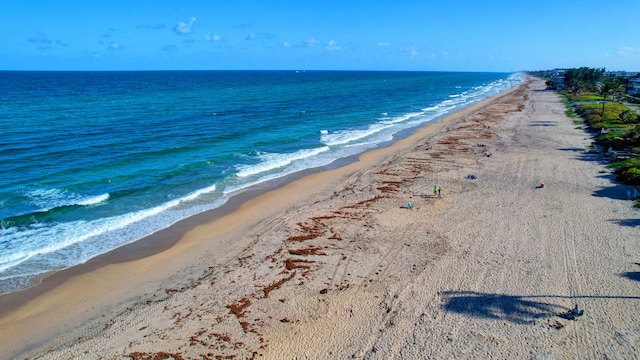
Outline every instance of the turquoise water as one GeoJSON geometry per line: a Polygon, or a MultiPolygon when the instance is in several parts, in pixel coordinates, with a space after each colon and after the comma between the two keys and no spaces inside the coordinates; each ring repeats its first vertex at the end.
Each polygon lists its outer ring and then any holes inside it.
{"type": "Polygon", "coordinates": [[[72,266],[163,229],[184,218],[221,206],[229,197],[255,185],[293,173],[330,164],[335,160],[357,154],[391,140],[398,132],[428,123],[507,89],[521,81],[520,74],[490,73],[395,72],[192,71],[188,72],[0,72],[0,294],[27,287],[44,274],[72,266]]]}

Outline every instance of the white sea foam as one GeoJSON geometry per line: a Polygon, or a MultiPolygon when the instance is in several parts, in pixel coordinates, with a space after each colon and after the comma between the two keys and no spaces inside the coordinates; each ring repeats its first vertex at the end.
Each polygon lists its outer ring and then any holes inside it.
{"type": "Polygon", "coordinates": [[[260,162],[252,165],[239,165],[236,167],[238,171],[237,176],[242,178],[284,167],[292,163],[292,162],[308,158],[330,150],[329,147],[319,147],[321,148],[299,150],[298,152],[284,154],[276,153],[265,153],[259,154],[260,162]]]}
{"type": "Polygon", "coordinates": [[[83,198],[85,199],[80,199],[76,204],[78,205],[85,206],[97,204],[105,201],[109,199],[110,196],[108,192],[104,194],[90,197],[83,198]]]}
{"type": "MultiPolygon", "coordinates": [[[[335,153],[324,152],[315,156],[307,157],[294,162],[291,162],[290,165],[278,170],[277,172],[266,172],[254,180],[248,181],[243,181],[239,184],[231,185],[225,188],[224,193],[225,196],[229,197],[241,192],[248,188],[265,183],[272,180],[284,177],[291,174],[308,169],[324,166],[329,164],[338,158],[344,157],[335,153]]],[[[341,153],[346,157],[352,153],[341,153]]]]}
{"type": "Polygon", "coordinates": [[[217,189],[217,185],[215,183],[214,185],[200,189],[189,194],[179,199],[177,204],[194,200],[201,196],[201,195],[213,192],[217,189]]]}
{"type": "Polygon", "coordinates": [[[53,188],[51,189],[35,189],[25,194],[33,205],[39,208],[37,212],[45,212],[55,208],[75,205],[86,206],[98,204],[107,200],[108,200],[110,195],[108,193],[92,196],[84,196],[64,189],[53,188]]]}
{"type": "Polygon", "coordinates": [[[433,120],[449,113],[455,110],[472,104],[499,92],[506,90],[522,80],[521,74],[514,74],[507,80],[499,80],[457,93],[451,94],[445,99],[434,105],[428,107],[422,108],[422,112],[414,112],[401,115],[391,118],[382,118],[378,123],[372,124],[364,129],[339,130],[321,136],[321,142],[329,146],[344,146],[363,145],[367,143],[385,141],[389,140],[390,135],[387,131],[396,132],[408,127],[433,120]],[[385,136],[376,136],[380,134],[385,134],[385,136]]]}
{"type": "Polygon", "coordinates": [[[321,142],[329,146],[335,146],[348,144],[355,141],[365,138],[374,134],[382,130],[385,126],[380,123],[370,125],[370,126],[365,129],[349,130],[344,130],[336,131],[326,135],[321,136],[321,142]]]}
{"type": "Polygon", "coordinates": [[[394,117],[394,118],[383,121],[382,123],[387,124],[396,124],[404,122],[410,119],[418,117],[424,114],[421,112],[411,112],[413,113],[409,113],[394,117]]]}
{"type": "MultiPolygon", "coordinates": [[[[8,258],[3,257],[0,266],[0,274],[9,268],[14,267],[37,256],[51,254],[72,246],[83,242],[90,238],[112,231],[119,229],[165,210],[166,206],[159,206],[150,209],[127,214],[120,216],[105,218],[91,222],[83,221],[77,221],[62,223],[46,227],[32,227],[20,229],[19,238],[11,240],[23,242],[22,253],[14,253],[12,257],[8,258]],[[28,238],[39,239],[37,243],[32,246],[28,243],[28,238]]],[[[77,261],[82,259],[74,258],[69,260],[77,261]]],[[[22,273],[19,275],[31,275],[31,273],[26,274],[22,273]]],[[[35,271],[42,271],[42,268],[35,271]]]]}
{"type": "MultiPolygon", "coordinates": [[[[203,209],[197,210],[193,209],[190,213],[171,216],[167,216],[167,210],[177,208],[180,204],[195,200],[202,195],[216,191],[216,184],[208,187],[195,191],[183,197],[169,201],[155,207],[147,209],[92,221],[76,221],[56,224],[51,226],[40,226],[36,224],[28,227],[0,229],[3,238],[7,239],[9,244],[23,249],[19,252],[11,252],[0,257],[0,274],[9,269],[14,268],[34,258],[65,251],[76,245],[83,244],[81,251],[73,251],[74,255],[67,257],[59,264],[53,266],[64,267],[84,262],[93,257],[151,234],[187,216],[193,215],[203,209]],[[120,239],[118,243],[102,241],[102,236],[123,230],[127,235],[119,236],[111,236],[107,239],[120,239]],[[161,217],[163,220],[153,221],[149,224],[131,227],[135,224],[142,224],[154,217],[161,217]]],[[[52,271],[55,267],[49,268],[33,267],[19,271],[19,276],[37,275],[45,271],[52,271]]],[[[17,275],[9,271],[0,280],[11,278],[17,275]]],[[[214,205],[219,206],[220,202],[214,205]]]]}
{"type": "Polygon", "coordinates": [[[386,133],[399,124],[406,123],[411,120],[424,116],[423,112],[413,112],[394,117],[381,119],[378,123],[371,124],[367,128],[336,131],[326,135],[321,136],[321,142],[329,146],[347,146],[362,145],[391,140],[391,134],[386,133]],[[385,135],[372,138],[382,133],[385,135]]]}
{"type": "Polygon", "coordinates": [[[452,105],[450,106],[442,107],[439,111],[438,113],[443,114],[447,113],[456,108],[456,105],[452,105]]]}

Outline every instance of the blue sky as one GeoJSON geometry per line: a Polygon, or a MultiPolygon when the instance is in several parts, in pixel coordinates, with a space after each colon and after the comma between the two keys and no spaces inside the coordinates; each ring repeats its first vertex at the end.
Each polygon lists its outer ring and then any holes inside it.
{"type": "Polygon", "coordinates": [[[300,0],[150,1],[144,0],[78,1],[0,0],[0,20],[4,28],[0,35],[0,70],[310,70],[409,70],[432,71],[497,71],[501,72],[585,66],[629,71],[640,70],[640,0],[591,1],[557,0],[487,0],[481,1],[377,0],[300,0]]]}

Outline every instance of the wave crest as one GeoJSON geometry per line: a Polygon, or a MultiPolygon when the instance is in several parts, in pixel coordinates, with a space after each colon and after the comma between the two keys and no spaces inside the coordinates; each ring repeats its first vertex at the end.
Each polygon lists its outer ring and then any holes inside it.
{"type": "Polygon", "coordinates": [[[280,153],[262,153],[258,155],[260,162],[252,165],[239,165],[236,167],[238,170],[237,177],[246,177],[266,172],[289,165],[290,164],[295,161],[303,160],[317,155],[330,150],[329,147],[322,147],[318,148],[301,150],[291,153],[284,154],[280,153]]]}

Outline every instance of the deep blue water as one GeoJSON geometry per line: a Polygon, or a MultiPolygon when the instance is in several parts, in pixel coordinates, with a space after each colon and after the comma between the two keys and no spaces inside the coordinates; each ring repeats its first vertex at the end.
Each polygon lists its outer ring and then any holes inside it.
{"type": "Polygon", "coordinates": [[[519,74],[493,73],[397,72],[187,71],[181,72],[0,72],[0,294],[27,287],[43,274],[69,267],[155,232],[189,216],[221,206],[231,196],[250,186],[302,170],[327,165],[338,159],[360,153],[392,139],[394,133],[428,123],[511,87],[522,80],[519,74]]]}

